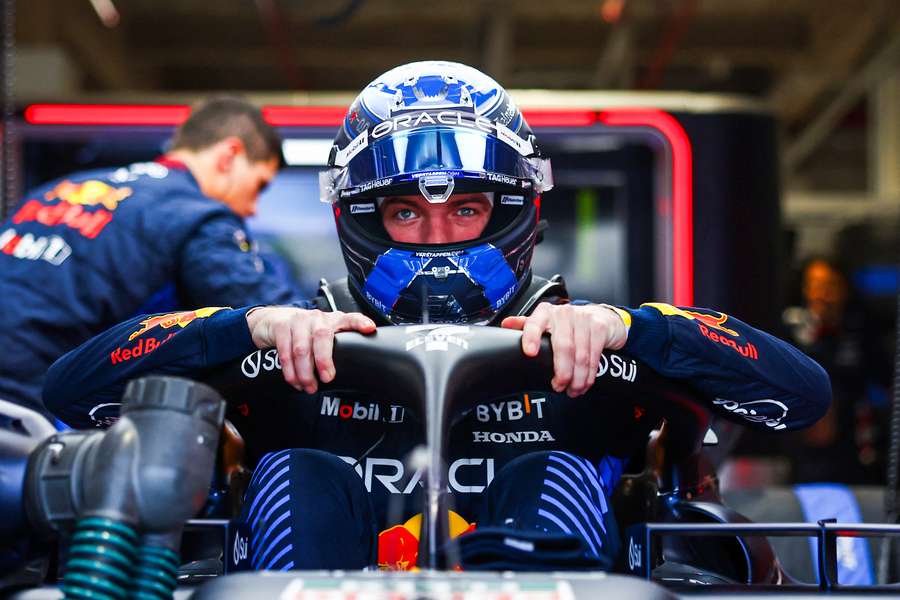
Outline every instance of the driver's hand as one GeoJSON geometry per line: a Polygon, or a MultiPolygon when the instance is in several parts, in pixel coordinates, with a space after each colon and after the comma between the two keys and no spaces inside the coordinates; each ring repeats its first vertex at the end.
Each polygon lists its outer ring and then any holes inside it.
{"type": "Polygon", "coordinates": [[[600,356],[604,349],[619,350],[624,346],[627,339],[628,329],[621,316],[614,309],[600,305],[556,305],[548,303],[540,303],[532,314],[526,317],[518,316],[504,318],[500,327],[522,330],[522,349],[527,356],[533,357],[538,355],[542,335],[546,332],[550,334],[554,361],[554,375],[551,381],[552,388],[557,392],[565,391],[570,398],[585,394],[593,384],[597,374],[600,356]]]}
{"type": "Polygon", "coordinates": [[[376,325],[370,318],[360,313],[328,312],[280,306],[253,308],[247,314],[248,325],[254,344],[261,349],[273,347],[277,349],[286,383],[309,394],[316,393],[318,386],[316,375],[324,384],[332,381],[336,375],[332,353],[335,333],[343,331],[374,332],[376,325]]]}

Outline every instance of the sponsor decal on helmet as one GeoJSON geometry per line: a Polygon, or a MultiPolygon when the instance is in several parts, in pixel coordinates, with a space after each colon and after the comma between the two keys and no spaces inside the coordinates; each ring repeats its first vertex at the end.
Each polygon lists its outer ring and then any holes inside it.
{"type": "Polygon", "coordinates": [[[763,423],[774,430],[782,430],[786,428],[784,421],[788,417],[789,409],[783,402],[771,399],[764,399],[742,402],[719,398],[713,400],[714,405],[719,406],[730,413],[739,416],[748,421],[756,423],[763,423]]]}
{"type": "Polygon", "coordinates": [[[195,310],[151,316],[141,321],[141,328],[130,335],[128,340],[131,341],[154,328],[159,327],[163,329],[169,329],[176,326],[183,328],[187,327],[190,323],[197,319],[207,318],[213,314],[227,308],[225,307],[209,307],[195,310]]]}
{"type": "Polygon", "coordinates": [[[350,205],[350,214],[369,214],[375,212],[375,204],[371,202],[367,203],[358,203],[350,205]]]}
{"type": "Polygon", "coordinates": [[[513,205],[520,206],[524,204],[524,197],[516,195],[510,195],[503,194],[501,197],[501,205],[513,205]]]}

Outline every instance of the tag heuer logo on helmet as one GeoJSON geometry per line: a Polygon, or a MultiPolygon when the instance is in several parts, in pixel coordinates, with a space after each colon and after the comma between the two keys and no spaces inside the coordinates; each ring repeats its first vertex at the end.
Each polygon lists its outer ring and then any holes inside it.
{"type": "Polygon", "coordinates": [[[350,205],[350,210],[351,214],[360,214],[375,213],[375,207],[374,203],[359,203],[350,205]]]}

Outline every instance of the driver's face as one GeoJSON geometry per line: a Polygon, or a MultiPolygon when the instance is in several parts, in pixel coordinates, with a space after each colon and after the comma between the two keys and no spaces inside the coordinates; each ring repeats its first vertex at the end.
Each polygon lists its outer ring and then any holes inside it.
{"type": "Polygon", "coordinates": [[[383,225],[393,241],[404,243],[425,244],[447,244],[471,240],[480,236],[488,222],[492,209],[492,203],[484,193],[469,193],[467,194],[453,194],[445,203],[431,204],[420,195],[394,196],[385,198],[380,208],[383,225]]]}

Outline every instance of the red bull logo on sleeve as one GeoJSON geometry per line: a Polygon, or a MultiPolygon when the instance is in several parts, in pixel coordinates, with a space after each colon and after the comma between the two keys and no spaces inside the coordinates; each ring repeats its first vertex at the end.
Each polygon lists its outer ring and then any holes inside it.
{"type": "Polygon", "coordinates": [[[43,195],[48,202],[58,199],[71,205],[92,206],[101,205],[111,211],[117,210],[118,204],[132,194],[132,189],[128,187],[117,188],[98,180],[90,180],[80,183],[75,183],[65,180],[43,195]]]}
{"type": "Polygon", "coordinates": [[[683,309],[664,303],[647,303],[642,305],[654,308],[666,316],[679,316],[697,323],[700,333],[710,341],[729,347],[743,356],[752,360],[759,360],[758,349],[749,341],[744,344],[740,344],[732,338],[741,338],[741,333],[724,326],[729,317],[722,313],[707,314],[683,309]]]}
{"type": "Polygon", "coordinates": [[[136,338],[157,327],[164,329],[170,329],[177,326],[181,328],[185,327],[198,318],[206,318],[217,312],[227,307],[208,307],[197,310],[151,316],[140,322],[141,328],[130,335],[127,341],[131,341],[136,338]]]}

